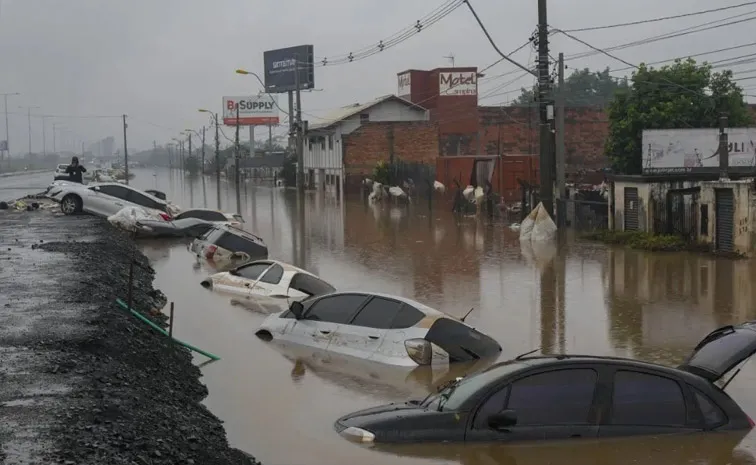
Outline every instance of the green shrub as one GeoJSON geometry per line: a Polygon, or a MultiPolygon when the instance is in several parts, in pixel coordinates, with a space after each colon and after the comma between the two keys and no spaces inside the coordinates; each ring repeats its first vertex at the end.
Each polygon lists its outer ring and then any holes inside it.
{"type": "Polygon", "coordinates": [[[583,236],[586,239],[614,245],[624,245],[636,249],[652,251],[676,251],[691,250],[691,246],[700,246],[700,244],[689,244],[681,237],[673,235],[654,235],[649,233],[638,231],[621,231],[601,230],[588,233],[583,236]]]}
{"type": "Polygon", "coordinates": [[[389,181],[389,165],[384,161],[379,161],[376,165],[373,171],[373,181],[380,183],[384,185],[388,185],[389,181]]]}

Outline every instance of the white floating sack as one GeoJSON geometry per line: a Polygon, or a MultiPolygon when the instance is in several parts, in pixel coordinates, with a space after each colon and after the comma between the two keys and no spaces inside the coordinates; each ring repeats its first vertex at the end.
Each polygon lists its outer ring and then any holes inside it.
{"type": "Polygon", "coordinates": [[[520,227],[520,235],[519,237],[521,242],[530,242],[531,238],[532,231],[535,224],[535,220],[537,216],[537,212],[541,205],[539,203],[534,210],[532,210],[528,216],[521,222],[520,227]]]}
{"type": "Polygon", "coordinates": [[[542,242],[549,241],[555,238],[557,230],[557,226],[543,206],[540,202],[536,209],[536,215],[530,239],[533,242],[542,242]]]}
{"type": "Polygon", "coordinates": [[[389,192],[391,196],[396,197],[402,197],[406,196],[406,194],[403,190],[403,189],[397,186],[394,186],[389,188],[389,192]]]}
{"type": "Polygon", "coordinates": [[[155,217],[143,209],[136,207],[125,207],[109,217],[108,220],[113,226],[131,232],[137,231],[137,222],[143,220],[152,220],[156,219],[155,217]]]}
{"type": "Polygon", "coordinates": [[[483,202],[484,197],[485,197],[483,188],[481,187],[476,187],[474,191],[474,195],[475,203],[479,205],[483,202]]]}
{"type": "Polygon", "coordinates": [[[443,193],[445,192],[445,185],[438,181],[434,181],[434,182],[433,186],[435,191],[443,193]]]}
{"type": "Polygon", "coordinates": [[[465,199],[469,201],[473,201],[474,199],[474,187],[470,185],[468,185],[463,191],[463,195],[465,199]]]}

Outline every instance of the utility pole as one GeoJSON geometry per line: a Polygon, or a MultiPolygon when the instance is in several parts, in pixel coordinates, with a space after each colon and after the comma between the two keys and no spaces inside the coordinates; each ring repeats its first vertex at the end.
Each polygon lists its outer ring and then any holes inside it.
{"type": "Polygon", "coordinates": [[[53,123],[53,153],[56,153],[57,155],[56,142],[56,131],[57,131],[56,127],[56,123],[53,123]]]}
{"type": "Polygon", "coordinates": [[[218,211],[222,209],[221,202],[221,193],[220,182],[221,178],[220,163],[220,150],[219,146],[220,142],[219,137],[219,128],[218,115],[217,113],[214,114],[215,130],[215,154],[216,176],[217,200],[218,211]]]}
{"type": "Polygon", "coordinates": [[[300,79],[300,69],[298,55],[295,55],[295,64],[296,68],[295,73],[296,103],[296,139],[297,161],[297,192],[304,193],[304,177],[303,154],[303,132],[301,116],[301,102],[300,79]]]}
{"type": "Polygon", "coordinates": [[[240,129],[239,112],[239,106],[237,102],[236,107],[235,150],[235,155],[234,180],[236,191],[236,204],[237,209],[236,213],[241,214],[240,209],[241,211],[240,186],[240,160],[241,156],[240,149],[240,138],[239,133],[240,129]]]}
{"type": "MultiPolygon", "coordinates": [[[[5,124],[6,136],[5,138],[6,144],[5,150],[8,158],[8,164],[10,167],[10,160],[11,156],[9,140],[9,130],[8,107],[8,96],[16,96],[21,94],[16,92],[16,93],[3,93],[4,101],[5,124]]],[[[0,165],[2,161],[0,158],[0,165]]]]}
{"type": "Polygon", "coordinates": [[[128,159],[127,136],[127,115],[124,114],[122,117],[123,119],[123,125],[124,147],[124,153],[125,175],[125,184],[128,185],[129,183],[129,170],[128,159]]]}
{"type": "Polygon", "coordinates": [[[46,116],[41,116],[42,121],[42,125],[43,145],[43,156],[47,154],[46,151],[46,126],[45,122],[46,120],[46,116]]]}
{"type": "Polygon", "coordinates": [[[202,129],[202,140],[201,161],[201,174],[204,175],[205,165],[205,126],[203,126],[202,129]]]}
{"type": "Polygon", "coordinates": [[[552,149],[551,115],[550,109],[553,113],[553,108],[550,104],[550,77],[547,10],[547,0],[538,0],[538,99],[540,114],[540,155],[539,159],[540,179],[540,200],[552,219],[554,214],[553,205],[554,196],[553,189],[553,173],[554,159],[552,149]]]}
{"type": "Polygon", "coordinates": [[[294,149],[295,142],[294,135],[294,97],[292,91],[288,91],[288,108],[289,130],[289,148],[290,150],[294,149]]]}
{"type": "MultiPolygon", "coordinates": [[[[556,137],[556,145],[555,149],[556,159],[556,174],[557,196],[559,200],[558,208],[564,210],[565,204],[565,199],[567,195],[565,185],[566,182],[565,175],[566,162],[565,157],[565,128],[564,124],[565,112],[565,95],[564,72],[564,57],[563,53],[559,53],[558,60],[558,89],[556,95],[556,119],[555,123],[556,137]]],[[[565,220],[564,212],[558,212],[558,217],[565,220]]]]}
{"type": "Polygon", "coordinates": [[[269,133],[268,141],[269,149],[269,153],[272,153],[273,151],[273,143],[272,128],[272,124],[270,124],[268,125],[269,133]]]}
{"type": "Polygon", "coordinates": [[[192,157],[192,135],[190,131],[188,134],[188,158],[191,159],[192,157]]]}
{"type": "Polygon", "coordinates": [[[719,154],[719,158],[720,180],[728,180],[729,178],[728,172],[729,164],[729,146],[728,135],[726,131],[728,119],[724,114],[719,119],[719,146],[718,150],[719,154]]]}
{"type": "Polygon", "coordinates": [[[28,137],[29,153],[31,156],[32,150],[32,138],[31,117],[31,107],[29,107],[28,110],[28,137]]]}

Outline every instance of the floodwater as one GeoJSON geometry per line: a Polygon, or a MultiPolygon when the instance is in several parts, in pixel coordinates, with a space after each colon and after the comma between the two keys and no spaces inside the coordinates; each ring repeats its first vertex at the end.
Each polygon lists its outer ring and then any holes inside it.
{"type": "MultiPolygon", "coordinates": [[[[501,224],[488,224],[475,218],[455,218],[445,209],[427,210],[427,206],[373,208],[357,197],[340,204],[331,196],[308,193],[301,204],[290,190],[246,185],[241,193],[241,211],[251,229],[267,241],[271,257],[303,266],[343,290],[358,289],[403,294],[459,317],[474,308],[466,321],[497,339],[503,347],[503,359],[533,350],[627,356],[673,365],[679,363],[704,334],[719,326],[755,318],[756,287],[753,262],[724,260],[684,254],[653,254],[580,243],[565,237],[555,248],[534,251],[520,248],[516,233],[501,224]]],[[[629,439],[607,442],[576,442],[549,445],[409,446],[372,450],[345,441],[332,430],[333,421],[347,412],[385,402],[422,396],[435,385],[457,375],[467,367],[450,372],[406,371],[351,362],[291,348],[276,349],[253,335],[264,316],[231,304],[230,298],[203,289],[198,283],[211,271],[198,266],[183,243],[148,242],[143,247],[157,271],[156,284],[176,304],[175,335],[223,358],[202,368],[210,393],[205,404],[224,421],[231,443],[255,455],[264,463],[293,465],[463,463],[468,465],[507,464],[586,464],[641,463],[645,465],[756,463],[756,432],[743,438],[720,435],[629,439]]],[[[181,207],[217,207],[216,185],[211,178],[193,180],[165,171],[137,170],[132,186],[161,189],[181,207]]],[[[750,361],[727,389],[752,417],[756,417],[756,363],[750,361]]],[[[224,179],[220,190],[223,209],[236,210],[236,194],[224,179]]]]}

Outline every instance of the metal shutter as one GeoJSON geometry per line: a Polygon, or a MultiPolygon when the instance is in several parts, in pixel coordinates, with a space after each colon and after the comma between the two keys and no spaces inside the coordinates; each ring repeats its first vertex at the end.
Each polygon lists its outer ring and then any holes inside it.
{"type": "Polygon", "coordinates": [[[637,231],[639,228],[639,217],[638,194],[638,189],[634,187],[624,187],[624,230],[631,231],[637,231]]]}
{"type": "Polygon", "coordinates": [[[716,218],[716,228],[715,232],[716,246],[717,250],[725,252],[734,252],[734,246],[733,242],[734,236],[734,195],[732,189],[717,189],[715,194],[716,198],[716,210],[715,214],[716,218]]]}

